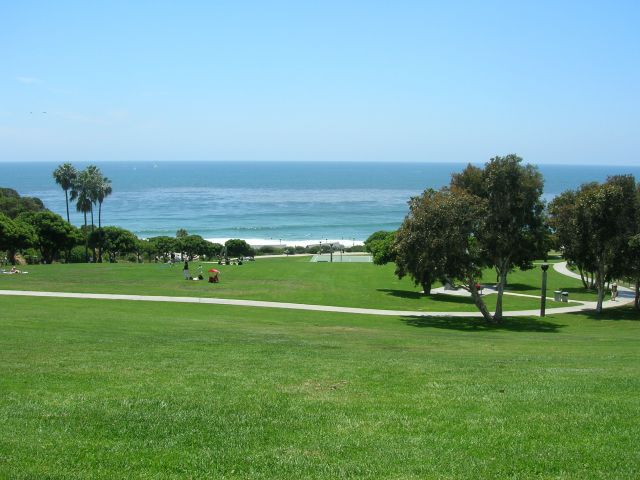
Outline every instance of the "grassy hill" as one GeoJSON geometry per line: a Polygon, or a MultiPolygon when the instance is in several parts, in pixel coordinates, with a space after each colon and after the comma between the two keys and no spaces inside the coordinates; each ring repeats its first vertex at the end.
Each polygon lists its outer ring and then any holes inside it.
{"type": "Polygon", "coordinates": [[[501,328],[487,327],[479,320],[380,317],[235,307],[7,297],[2,299],[0,350],[0,476],[11,478],[453,478],[633,478],[638,476],[640,423],[640,321],[630,309],[611,310],[603,320],[580,315],[508,320],[501,328]]]}

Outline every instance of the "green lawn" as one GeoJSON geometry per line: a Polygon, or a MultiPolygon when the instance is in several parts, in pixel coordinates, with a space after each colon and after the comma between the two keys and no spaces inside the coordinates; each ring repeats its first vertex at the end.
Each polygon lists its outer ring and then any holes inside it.
{"type": "MultiPolygon", "coordinates": [[[[0,478],[266,478],[289,479],[312,478],[519,478],[638,478],[640,474],[640,320],[630,308],[609,310],[602,318],[586,315],[549,316],[545,319],[510,319],[501,327],[488,327],[479,320],[381,317],[221,306],[9,297],[0,297],[0,478]]],[[[52,286],[41,279],[51,272],[64,272],[64,266],[36,269],[22,287],[52,286]]],[[[262,268],[258,263],[225,271],[225,283],[262,268]]],[[[179,273],[145,267],[135,271],[166,275],[180,290],[179,273]]],[[[83,285],[62,277],[60,287],[78,290],[83,285]]],[[[170,281],[155,284],[161,291],[170,281]]]]}
{"type": "MultiPolygon", "coordinates": [[[[239,266],[204,265],[204,271],[213,266],[221,270],[221,284],[184,281],[180,263],[173,268],[160,264],[105,264],[37,265],[28,267],[29,275],[0,275],[0,289],[8,289],[185,296],[215,297],[343,306],[422,311],[477,311],[470,298],[435,295],[424,297],[408,278],[400,280],[394,275],[394,265],[377,266],[365,263],[310,263],[308,257],[262,259],[239,266]]],[[[569,291],[573,300],[595,300],[593,293],[583,291],[580,281],[559,275],[550,268],[548,296],[552,296],[553,290],[559,287],[569,291]]],[[[515,272],[509,276],[510,288],[515,292],[539,295],[540,269],[524,272],[515,272]]],[[[504,296],[505,309],[535,309],[539,307],[538,299],[504,296]]],[[[485,297],[489,308],[495,308],[495,294],[485,297]]],[[[495,273],[487,272],[485,282],[495,281],[495,273]]],[[[191,263],[191,274],[197,274],[199,264],[191,263]]],[[[548,309],[556,304],[550,303],[548,309]]]]}

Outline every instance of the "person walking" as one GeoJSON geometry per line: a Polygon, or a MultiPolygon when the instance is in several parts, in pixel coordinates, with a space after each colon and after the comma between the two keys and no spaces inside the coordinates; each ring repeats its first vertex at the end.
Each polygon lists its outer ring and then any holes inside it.
{"type": "Polygon", "coordinates": [[[185,261],[183,271],[184,276],[185,280],[190,280],[191,278],[189,268],[188,261],[185,261]]]}
{"type": "Polygon", "coordinates": [[[612,301],[616,301],[618,294],[618,288],[617,283],[614,282],[611,286],[611,299],[612,301]]]}

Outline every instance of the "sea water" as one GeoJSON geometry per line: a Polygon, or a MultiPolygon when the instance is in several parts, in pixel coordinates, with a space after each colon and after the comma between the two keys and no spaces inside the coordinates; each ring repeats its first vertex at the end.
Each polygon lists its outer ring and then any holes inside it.
{"type": "MultiPolygon", "coordinates": [[[[408,211],[407,200],[428,188],[438,188],[449,183],[451,173],[461,171],[466,165],[446,163],[282,162],[105,162],[97,164],[105,175],[112,180],[113,193],[103,204],[102,225],[116,225],[130,230],[144,238],[161,235],[173,235],[181,228],[209,239],[241,238],[262,240],[266,243],[308,242],[320,239],[344,240],[344,244],[365,240],[373,231],[396,229],[408,211]]],[[[21,195],[36,196],[43,200],[47,208],[66,218],[64,193],[51,177],[57,163],[0,163],[0,186],[16,189],[21,195]]],[[[540,169],[545,179],[545,199],[549,199],[565,190],[590,181],[604,181],[608,175],[632,173],[640,180],[640,167],[541,165],[540,169]]],[[[82,215],[71,205],[71,220],[76,226],[83,223],[82,215]]],[[[84,168],[87,164],[77,163],[76,168],[84,168]]]]}

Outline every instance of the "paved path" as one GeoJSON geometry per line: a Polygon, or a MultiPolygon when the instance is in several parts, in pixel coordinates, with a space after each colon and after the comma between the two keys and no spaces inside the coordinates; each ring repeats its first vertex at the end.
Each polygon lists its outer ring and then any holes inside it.
{"type": "MultiPolygon", "coordinates": [[[[288,309],[298,310],[330,312],[370,315],[391,316],[455,317],[481,317],[480,312],[433,312],[375,309],[276,302],[217,298],[132,295],[114,294],[79,293],[8,290],[0,290],[0,296],[18,296],[111,300],[142,301],[182,303],[228,305],[251,307],[288,309]]],[[[580,305],[546,309],[547,313],[551,314],[560,313],[569,313],[594,310],[597,302],[584,302],[580,305]]],[[[633,292],[627,288],[619,287],[619,300],[615,302],[608,301],[603,303],[603,308],[609,308],[622,305],[633,301],[633,292]]],[[[504,316],[512,317],[525,316],[539,316],[539,309],[503,312],[504,316]]],[[[563,275],[565,270],[575,275],[566,268],[566,262],[563,267],[554,265],[554,269],[563,275]]]]}

